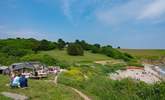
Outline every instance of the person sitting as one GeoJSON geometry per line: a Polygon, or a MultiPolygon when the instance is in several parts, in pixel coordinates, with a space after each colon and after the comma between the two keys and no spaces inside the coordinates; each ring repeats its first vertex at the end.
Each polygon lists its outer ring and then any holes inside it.
{"type": "Polygon", "coordinates": [[[11,86],[14,87],[20,87],[20,81],[19,83],[20,77],[20,73],[19,75],[15,75],[17,76],[13,79],[11,86]]]}
{"type": "Polygon", "coordinates": [[[22,75],[20,78],[19,83],[20,81],[20,86],[21,88],[28,87],[28,81],[26,77],[25,79],[25,75],[22,75]]]}
{"type": "Polygon", "coordinates": [[[11,86],[15,77],[15,73],[13,72],[11,72],[10,75],[10,86],[11,86]]]}

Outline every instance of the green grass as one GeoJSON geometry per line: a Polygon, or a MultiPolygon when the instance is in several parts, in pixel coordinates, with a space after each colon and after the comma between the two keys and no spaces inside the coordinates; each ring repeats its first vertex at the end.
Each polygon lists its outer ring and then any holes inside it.
{"type": "Polygon", "coordinates": [[[134,56],[141,57],[154,57],[155,56],[156,57],[165,56],[165,50],[161,49],[119,49],[120,51],[128,53],[134,56]]]}
{"type": "Polygon", "coordinates": [[[44,51],[39,53],[44,54],[45,54],[49,55],[54,58],[59,60],[64,61],[71,63],[76,62],[91,62],[101,60],[111,60],[111,58],[104,55],[98,54],[94,54],[87,51],[84,52],[84,56],[71,56],[67,54],[66,50],[54,50],[50,51],[44,51]]]}
{"type": "MultiPolygon", "coordinates": [[[[16,93],[28,96],[29,98],[30,96],[30,100],[82,100],[82,98],[77,94],[69,88],[63,85],[60,85],[56,86],[52,83],[47,81],[41,80],[29,80],[29,88],[25,89],[23,89],[17,88],[13,89],[8,86],[5,85],[9,83],[9,78],[6,76],[0,75],[0,93],[3,92],[9,92],[16,93]]],[[[0,100],[11,100],[1,95],[0,96],[0,100]]]]}
{"type": "Polygon", "coordinates": [[[13,100],[11,99],[0,94],[0,100],[13,100]]]}

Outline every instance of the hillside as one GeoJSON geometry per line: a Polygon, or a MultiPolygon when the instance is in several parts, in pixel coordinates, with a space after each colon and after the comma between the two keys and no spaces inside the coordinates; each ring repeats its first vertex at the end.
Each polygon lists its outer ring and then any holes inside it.
{"type": "MultiPolygon", "coordinates": [[[[48,78],[40,80],[35,80],[29,79],[29,88],[25,89],[12,89],[5,84],[9,83],[9,77],[7,76],[0,75],[1,82],[0,83],[0,92],[9,92],[21,94],[28,96],[32,100],[82,100],[81,95],[79,95],[74,91],[70,88],[74,88],[80,91],[89,97],[93,100],[107,100],[109,97],[113,100],[157,100],[164,100],[165,91],[163,87],[164,87],[164,83],[149,85],[145,83],[141,82],[137,82],[131,79],[124,79],[120,81],[110,80],[110,73],[114,73],[119,70],[124,70],[128,66],[139,66],[143,67],[139,61],[135,56],[140,56],[138,55],[145,56],[151,54],[157,54],[157,56],[164,55],[163,51],[159,52],[160,51],[140,51],[133,50],[132,53],[128,49],[128,51],[121,50],[119,51],[115,49],[110,45],[104,46],[97,44],[89,44],[83,41],[78,41],[74,43],[75,47],[70,51],[75,52],[74,50],[81,46],[83,52],[83,56],[77,55],[71,55],[67,52],[69,47],[68,44],[73,44],[73,43],[65,43],[65,41],[59,40],[62,42],[55,42],[44,40],[38,41],[40,40],[30,39],[29,40],[23,39],[9,39],[5,40],[0,40],[0,64],[5,65],[9,65],[13,63],[19,62],[34,61],[38,61],[49,66],[61,66],[59,67],[66,70],[58,74],[56,78],[48,75],[48,78]],[[52,79],[54,81],[55,78],[57,83],[56,85],[52,83],[52,79]],[[101,61],[101,63],[93,63],[96,61],[101,61]],[[122,53],[126,51],[128,53],[122,53]],[[154,53],[154,52],[158,52],[159,53],[154,53]],[[135,55],[133,56],[129,54],[135,55]],[[104,64],[102,63],[107,62],[104,64]]],[[[9,99],[0,95],[0,100],[7,100],[9,99]]]]}
{"type": "Polygon", "coordinates": [[[121,59],[125,61],[130,61],[134,58],[130,55],[125,53],[123,53],[115,49],[110,45],[104,46],[99,45],[101,44],[90,44],[86,42],[83,40],[77,40],[74,42],[70,42],[64,41],[61,39],[57,40],[59,41],[38,40],[32,38],[28,39],[21,38],[18,38],[14,39],[0,39],[0,64],[3,65],[10,65],[13,63],[25,61],[39,61],[48,65],[54,65],[58,63],[56,62],[55,64],[55,60],[63,61],[71,63],[76,62],[88,62],[104,60],[117,59],[121,59]]]}
{"type": "MultiPolygon", "coordinates": [[[[77,100],[82,100],[82,98],[76,93],[68,87],[59,84],[58,86],[55,86],[54,83],[48,82],[50,81],[38,80],[29,80],[29,85],[30,87],[26,89],[22,89],[16,88],[18,89],[13,89],[6,85],[9,81],[9,77],[0,75],[1,82],[0,83],[0,93],[3,92],[9,92],[16,93],[28,96],[30,99],[31,100],[72,100],[76,99],[77,100]]],[[[0,100],[11,100],[9,99],[4,97],[0,95],[0,100]]]]}
{"type": "Polygon", "coordinates": [[[90,62],[95,61],[105,60],[109,60],[113,59],[109,57],[101,54],[95,54],[88,51],[85,51],[84,56],[71,56],[67,54],[66,50],[59,50],[55,49],[57,50],[45,51],[39,52],[42,54],[46,54],[54,58],[59,60],[64,61],[71,63],[76,62],[90,62]]]}

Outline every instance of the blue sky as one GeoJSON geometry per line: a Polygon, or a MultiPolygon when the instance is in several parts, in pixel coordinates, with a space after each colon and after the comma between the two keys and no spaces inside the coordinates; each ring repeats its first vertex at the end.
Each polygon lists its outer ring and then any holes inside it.
{"type": "Polygon", "coordinates": [[[58,38],[62,38],[67,41],[73,41],[76,39],[80,39],[85,40],[91,43],[99,43],[104,45],[109,44],[113,45],[115,47],[120,46],[123,48],[154,48],[165,49],[165,0],[0,0],[0,38],[19,37],[29,38],[31,37],[41,39],[57,40],[58,38]]]}

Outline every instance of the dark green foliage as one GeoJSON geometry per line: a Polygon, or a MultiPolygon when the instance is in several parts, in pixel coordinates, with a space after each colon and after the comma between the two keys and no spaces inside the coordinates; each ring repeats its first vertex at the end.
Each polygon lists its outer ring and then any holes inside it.
{"type": "Polygon", "coordinates": [[[19,48],[24,49],[31,49],[33,45],[33,43],[37,41],[37,40],[30,38],[32,39],[6,39],[0,40],[0,44],[3,46],[7,46],[16,48],[21,49],[19,48]]]}
{"type": "Polygon", "coordinates": [[[62,48],[63,50],[66,44],[65,41],[61,40],[63,39],[58,39],[57,45],[58,49],[62,50],[62,48]]]}
{"type": "Polygon", "coordinates": [[[69,68],[71,65],[64,61],[59,61],[55,64],[58,66],[60,66],[60,68],[65,69],[69,68]]]}
{"type": "Polygon", "coordinates": [[[120,49],[122,47],[118,46],[117,49],[120,49]]]}
{"type": "Polygon", "coordinates": [[[80,42],[80,40],[76,40],[75,43],[80,45],[84,50],[91,50],[91,46],[93,45],[88,44],[85,40],[81,40],[80,42]]]}
{"type": "Polygon", "coordinates": [[[47,55],[37,54],[29,54],[31,55],[27,55],[22,58],[21,57],[21,61],[40,61],[40,62],[45,64],[48,65],[57,65],[58,62],[59,61],[47,55]]]}
{"type": "Polygon", "coordinates": [[[91,51],[93,53],[100,53],[101,51],[101,50],[99,45],[93,45],[91,51]]]}
{"type": "Polygon", "coordinates": [[[118,59],[123,59],[125,61],[129,61],[134,58],[130,55],[125,53],[123,53],[113,48],[111,47],[113,46],[106,46],[101,48],[101,53],[113,58],[118,59]]]}
{"type": "Polygon", "coordinates": [[[19,62],[20,61],[19,57],[10,56],[4,53],[0,53],[0,64],[4,65],[8,65],[7,66],[13,63],[19,62]]]}
{"type": "Polygon", "coordinates": [[[36,53],[39,51],[44,51],[51,50],[56,48],[56,44],[55,44],[52,42],[46,40],[42,40],[40,41],[34,42],[32,46],[32,50],[36,53]]]}
{"type": "Polygon", "coordinates": [[[75,43],[71,43],[68,45],[67,52],[69,55],[78,56],[78,55],[83,56],[84,54],[83,48],[78,44],[75,43]]]}
{"type": "Polygon", "coordinates": [[[100,48],[101,48],[101,45],[99,44],[94,44],[95,47],[100,48]]]}
{"type": "Polygon", "coordinates": [[[51,42],[46,40],[42,40],[39,44],[39,45],[38,49],[41,50],[45,51],[54,49],[55,48],[55,44],[51,42]]]}
{"type": "Polygon", "coordinates": [[[16,56],[21,57],[27,54],[32,53],[32,51],[27,49],[20,49],[12,47],[6,46],[5,46],[1,48],[1,52],[4,53],[5,53],[10,56],[16,56]]]}

